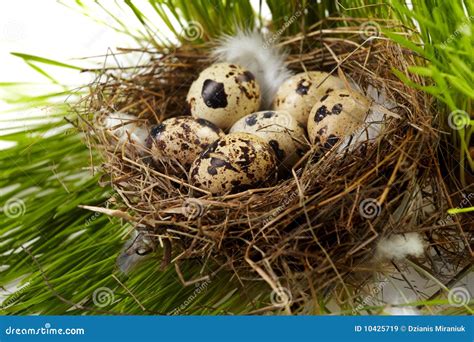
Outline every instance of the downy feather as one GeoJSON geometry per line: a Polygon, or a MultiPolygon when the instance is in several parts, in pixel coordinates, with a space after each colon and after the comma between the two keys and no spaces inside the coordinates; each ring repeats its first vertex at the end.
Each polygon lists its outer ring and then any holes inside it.
{"type": "Polygon", "coordinates": [[[286,68],[285,63],[286,55],[282,50],[267,42],[259,32],[240,31],[232,36],[223,36],[213,52],[213,56],[217,61],[222,62],[235,63],[251,71],[255,76],[257,81],[260,86],[262,95],[261,109],[269,109],[276,93],[281,83],[291,76],[291,72],[286,68]]]}

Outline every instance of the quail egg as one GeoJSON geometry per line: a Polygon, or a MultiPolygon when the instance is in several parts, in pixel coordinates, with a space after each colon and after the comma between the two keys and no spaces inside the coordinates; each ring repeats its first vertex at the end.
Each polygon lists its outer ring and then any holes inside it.
{"type": "Polygon", "coordinates": [[[198,78],[192,83],[187,96],[187,100],[192,116],[196,118],[202,118],[212,122],[220,128],[225,130],[229,128],[240,118],[247,114],[258,110],[261,98],[260,89],[253,74],[249,71],[235,64],[221,63],[216,63],[201,72],[198,78]]]}
{"type": "Polygon", "coordinates": [[[371,104],[369,100],[359,93],[353,91],[341,90],[337,90],[323,96],[313,107],[308,119],[308,133],[311,143],[322,147],[328,149],[335,145],[340,139],[344,139],[351,136],[354,132],[363,126],[369,113],[371,104]]]}
{"type": "Polygon", "coordinates": [[[223,131],[209,121],[202,119],[197,119],[187,116],[182,116],[168,119],[157,125],[152,128],[146,144],[151,153],[151,157],[158,166],[163,161],[180,163],[187,171],[192,163],[204,149],[224,135],[223,131]]]}
{"type": "Polygon", "coordinates": [[[208,147],[194,162],[191,168],[190,175],[190,180],[193,185],[217,195],[221,195],[230,192],[234,193],[243,191],[252,188],[271,185],[276,178],[276,158],[273,149],[261,138],[252,134],[246,133],[233,133],[225,136],[208,147]]]}
{"type": "Polygon", "coordinates": [[[300,73],[289,78],[279,88],[273,102],[273,109],[280,111],[288,111],[298,121],[304,125],[306,125],[310,111],[316,102],[323,96],[335,90],[344,88],[344,82],[339,78],[324,72],[311,71],[306,73],[300,73]]]}
{"type": "Polygon", "coordinates": [[[102,127],[108,132],[115,136],[113,141],[115,144],[122,145],[126,143],[130,143],[137,148],[137,150],[142,154],[145,150],[145,142],[149,132],[148,122],[135,116],[120,112],[114,112],[106,116],[102,123],[102,127]]]}
{"type": "Polygon", "coordinates": [[[286,169],[291,169],[305,152],[305,130],[303,125],[297,121],[287,111],[260,111],[246,116],[242,118],[234,124],[230,130],[230,133],[239,132],[244,132],[254,134],[264,139],[272,147],[275,152],[278,162],[283,165],[286,169]]]}

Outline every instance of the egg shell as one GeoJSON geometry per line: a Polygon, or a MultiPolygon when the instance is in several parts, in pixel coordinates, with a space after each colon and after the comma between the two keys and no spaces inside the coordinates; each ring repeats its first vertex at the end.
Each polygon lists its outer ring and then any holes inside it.
{"type": "Polygon", "coordinates": [[[217,63],[212,65],[201,72],[198,78],[192,83],[187,96],[187,102],[193,117],[206,119],[224,130],[228,129],[239,119],[245,115],[252,112],[257,111],[260,105],[261,95],[260,88],[253,74],[249,71],[235,64],[221,63],[217,63]]]}
{"type": "Polygon", "coordinates": [[[217,195],[221,195],[229,192],[233,193],[273,184],[276,178],[276,158],[273,149],[260,137],[247,133],[233,133],[225,136],[208,147],[194,162],[191,168],[190,175],[190,180],[193,185],[217,195]]]}
{"type": "Polygon", "coordinates": [[[254,134],[264,139],[274,150],[280,167],[291,170],[292,166],[297,162],[306,151],[305,138],[305,130],[303,125],[297,121],[288,112],[282,111],[275,111],[270,110],[266,111],[262,111],[250,114],[242,118],[234,124],[230,130],[230,133],[239,132],[244,132],[254,134]]]}
{"type": "Polygon", "coordinates": [[[224,135],[223,131],[209,121],[202,119],[196,119],[189,116],[182,116],[168,119],[153,127],[147,140],[147,147],[151,152],[151,156],[157,165],[164,161],[169,162],[176,162],[183,166],[187,171],[192,163],[204,149],[224,135]]]}
{"type": "Polygon", "coordinates": [[[324,72],[311,71],[309,72],[296,74],[285,81],[278,90],[273,103],[273,109],[280,111],[288,111],[298,121],[304,125],[307,123],[309,114],[315,103],[323,96],[334,90],[344,89],[345,85],[341,79],[324,72]]]}
{"type": "Polygon", "coordinates": [[[338,90],[323,96],[314,106],[308,118],[308,133],[311,143],[322,147],[328,149],[335,145],[340,139],[344,139],[352,134],[359,128],[363,126],[370,109],[371,102],[361,94],[354,91],[338,90]]]}

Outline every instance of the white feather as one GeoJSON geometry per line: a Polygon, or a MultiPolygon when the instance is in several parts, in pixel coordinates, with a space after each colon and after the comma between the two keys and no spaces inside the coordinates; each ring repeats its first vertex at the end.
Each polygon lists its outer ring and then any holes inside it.
{"type": "Polygon", "coordinates": [[[405,234],[395,234],[387,238],[381,239],[377,246],[377,252],[378,256],[384,259],[394,259],[401,260],[409,256],[421,256],[424,251],[424,245],[422,237],[417,233],[409,233],[405,234]]]}
{"type": "Polygon", "coordinates": [[[402,316],[406,316],[421,315],[421,312],[415,308],[411,307],[404,307],[406,306],[400,307],[396,307],[390,306],[386,308],[385,307],[384,313],[390,315],[402,316]]]}
{"type": "Polygon", "coordinates": [[[254,74],[261,89],[262,99],[261,109],[269,109],[275,95],[279,87],[285,80],[291,76],[291,72],[286,68],[285,64],[286,54],[278,48],[266,41],[260,33],[244,31],[240,31],[233,36],[223,36],[218,45],[213,51],[213,55],[216,60],[222,62],[235,63],[249,70],[254,74]]]}
{"type": "Polygon", "coordinates": [[[105,119],[104,126],[107,130],[118,138],[118,144],[132,144],[129,146],[133,146],[141,153],[145,153],[145,148],[146,140],[148,136],[149,129],[146,124],[142,122],[135,116],[119,112],[115,112],[108,115],[105,119]]]}

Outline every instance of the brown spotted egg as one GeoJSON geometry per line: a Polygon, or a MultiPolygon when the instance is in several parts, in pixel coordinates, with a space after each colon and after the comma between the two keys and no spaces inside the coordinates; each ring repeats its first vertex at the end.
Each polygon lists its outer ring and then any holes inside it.
{"type": "Polygon", "coordinates": [[[187,102],[193,117],[206,119],[221,128],[225,130],[231,127],[235,122],[246,114],[254,112],[259,109],[261,96],[259,86],[256,81],[254,75],[249,71],[235,64],[221,63],[217,63],[212,65],[201,72],[198,78],[192,83],[187,96],[187,102]]]}
{"type": "Polygon", "coordinates": [[[305,141],[305,130],[303,125],[297,121],[288,112],[280,111],[260,111],[246,116],[242,118],[234,124],[230,130],[230,133],[239,132],[244,132],[254,134],[264,139],[274,150],[280,165],[282,164],[286,169],[291,170],[292,166],[299,160],[306,150],[305,141]]]}
{"type": "Polygon", "coordinates": [[[234,193],[243,191],[252,188],[254,188],[271,185],[276,178],[276,158],[272,148],[261,138],[252,134],[246,133],[233,133],[225,136],[208,147],[194,162],[191,168],[190,175],[190,180],[193,185],[216,195],[221,195],[229,192],[234,193]]]}
{"type": "Polygon", "coordinates": [[[344,82],[339,78],[324,72],[311,71],[304,73],[300,73],[289,78],[279,88],[273,102],[273,109],[280,111],[288,111],[298,121],[304,125],[306,125],[310,111],[316,102],[323,96],[334,90],[344,88],[344,82]]]}
{"type": "Polygon", "coordinates": [[[153,127],[147,140],[147,146],[151,153],[152,160],[158,165],[162,162],[176,162],[183,166],[187,171],[192,163],[204,149],[224,135],[223,131],[209,121],[202,119],[197,119],[187,116],[182,116],[168,119],[153,127]]]}
{"type": "Polygon", "coordinates": [[[340,139],[344,139],[348,137],[358,129],[364,125],[366,119],[370,109],[371,102],[361,94],[354,91],[336,90],[322,97],[314,106],[309,116],[307,125],[309,138],[312,143],[328,149],[335,145],[340,139]]]}

